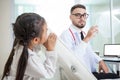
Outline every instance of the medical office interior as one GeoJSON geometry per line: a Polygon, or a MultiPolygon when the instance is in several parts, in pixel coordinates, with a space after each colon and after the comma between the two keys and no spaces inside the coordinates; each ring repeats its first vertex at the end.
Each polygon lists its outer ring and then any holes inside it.
{"type": "MultiPolygon", "coordinates": [[[[99,31],[96,36],[92,39],[90,43],[91,43],[92,47],[97,54],[102,57],[103,56],[104,56],[105,44],[116,45],[118,45],[117,50],[118,48],[118,52],[120,52],[120,10],[120,0],[0,0],[0,42],[0,75],[1,77],[4,66],[9,54],[10,50],[11,50],[14,37],[12,30],[12,22],[13,24],[17,16],[25,12],[33,12],[37,13],[41,15],[46,19],[48,26],[49,29],[53,32],[57,34],[59,37],[62,32],[63,31],[68,28],[71,23],[70,18],[69,20],[70,9],[72,5],[79,3],[83,4],[87,7],[87,11],[89,15],[88,19],[87,20],[87,24],[85,28],[86,32],[92,25],[98,25],[99,31]]],[[[112,63],[108,62],[108,66],[110,67],[111,72],[113,72],[119,75],[120,75],[120,59],[114,64],[110,64],[112,63]]],[[[113,56],[117,56],[120,57],[120,53],[118,53],[115,55],[113,53],[113,56]]],[[[68,77],[64,77],[64,79],[60,79],[63,80],[70,80],[66,78],[68,77]]],[[[58,73],[60,78],[62,74],[60,72],[58,73]]],[[[56,78],[52,80],[60,80],[56,78]]],[[[112,50],[114,48],[113,46],[112,50]]]]}

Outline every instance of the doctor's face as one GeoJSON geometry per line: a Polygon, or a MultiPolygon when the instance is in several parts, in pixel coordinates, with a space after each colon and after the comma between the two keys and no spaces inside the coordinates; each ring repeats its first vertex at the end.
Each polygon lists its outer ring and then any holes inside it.
{"type": "Polygon", "coordinates": [[[75,8],[72,12],[70,16],[70,18],[73,24],[74,25],[79,28],[81,29],[82,27],[83,29],[86,24],[86,20],[88,16],[87,11],[86,13],[86,9],[80,8],[75,8]]]}

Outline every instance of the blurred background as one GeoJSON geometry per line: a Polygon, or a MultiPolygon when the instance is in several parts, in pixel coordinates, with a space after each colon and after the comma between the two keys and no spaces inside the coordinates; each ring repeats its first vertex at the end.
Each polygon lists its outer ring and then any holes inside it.
{"type": "Polygon", "coordinates": [[[97,52],[101,57],[103,54],[103,50],[104,44],[120,44],[120,4],[119,6],[120,0],[0,0],[0,75],[2,74],[3,68],[10,51],[11,50],[14,37],[12,30],[12,23],[14,23],[16,19],[17,16],[25,12],[34,12],[39,14],[45,18],[47,22],[49,28],[55,33],[56,33],[59,37],[62,32],[63,31],[68,28],[71,23],[70,19],[69,18],[70,13],[70,9],[73,5],[78,3],[83,4],[87,7],[87,11],[89,15],[85,29],[86,30],[87,30],[93,25],[98,25],[99,29],[99,31],[96,37],[94,37],[91,41],[91,43],[95,52],[97,52]]]}

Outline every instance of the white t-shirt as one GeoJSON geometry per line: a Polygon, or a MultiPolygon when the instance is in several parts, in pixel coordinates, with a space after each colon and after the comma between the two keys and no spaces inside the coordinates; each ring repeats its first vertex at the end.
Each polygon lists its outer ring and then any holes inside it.
{"type": "MultiPolygon", "coordinates": [[[[38,54],[32,51],[33,50],[28,49],[28,54],[29,52],[28,58],[28,62],[24,76],[24,79],[22,80],[39,80],[44,78],[49,79],[47,78],[52,78],[54,76],[56,67],[57,55],[54,51],[46,51],[45,56],[46,54],[46,59],[44,63],[42,61],[38,55],[36,55],[38,54]]],[[[11,66],[10,75],[4,78],[4,80],[13,80],[15,79],[16,71],[19,59],[23,49],[23,46],[19,45],[20,46],[16,46],[15,49],[15,54],[13,58],[13,61],[11,66]]]]}
{"type": "Polygon", "coordinates": [[[99,56],[94,53],[89,43],[85,43],[85,42],[81,40],[81,35],[80,34],[81,30],[76,27],[72,25],[68,28],[70,29],[68,29],[62,33],[60,37],[64,43],[69,49],[73,50],[74,54],[78,59],[79,60],[84,64],[82,65],[85,65],[87,69],[91,72],[96,72],[97,64],[100,63],[98,62],[102,60],[99,56]]]}

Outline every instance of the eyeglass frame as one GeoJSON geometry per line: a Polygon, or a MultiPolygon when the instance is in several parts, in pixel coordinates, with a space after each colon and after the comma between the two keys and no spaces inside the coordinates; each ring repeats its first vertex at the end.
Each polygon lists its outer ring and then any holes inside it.
{"type": "Polygon", "coordinates": [[[84,14],[78,13],[74,13],[76,14],[71,14],[73,15],[77,18],[83,18],[81,17],[85,18],[88,18],[89,14],[85,13],[84,14]]]}

